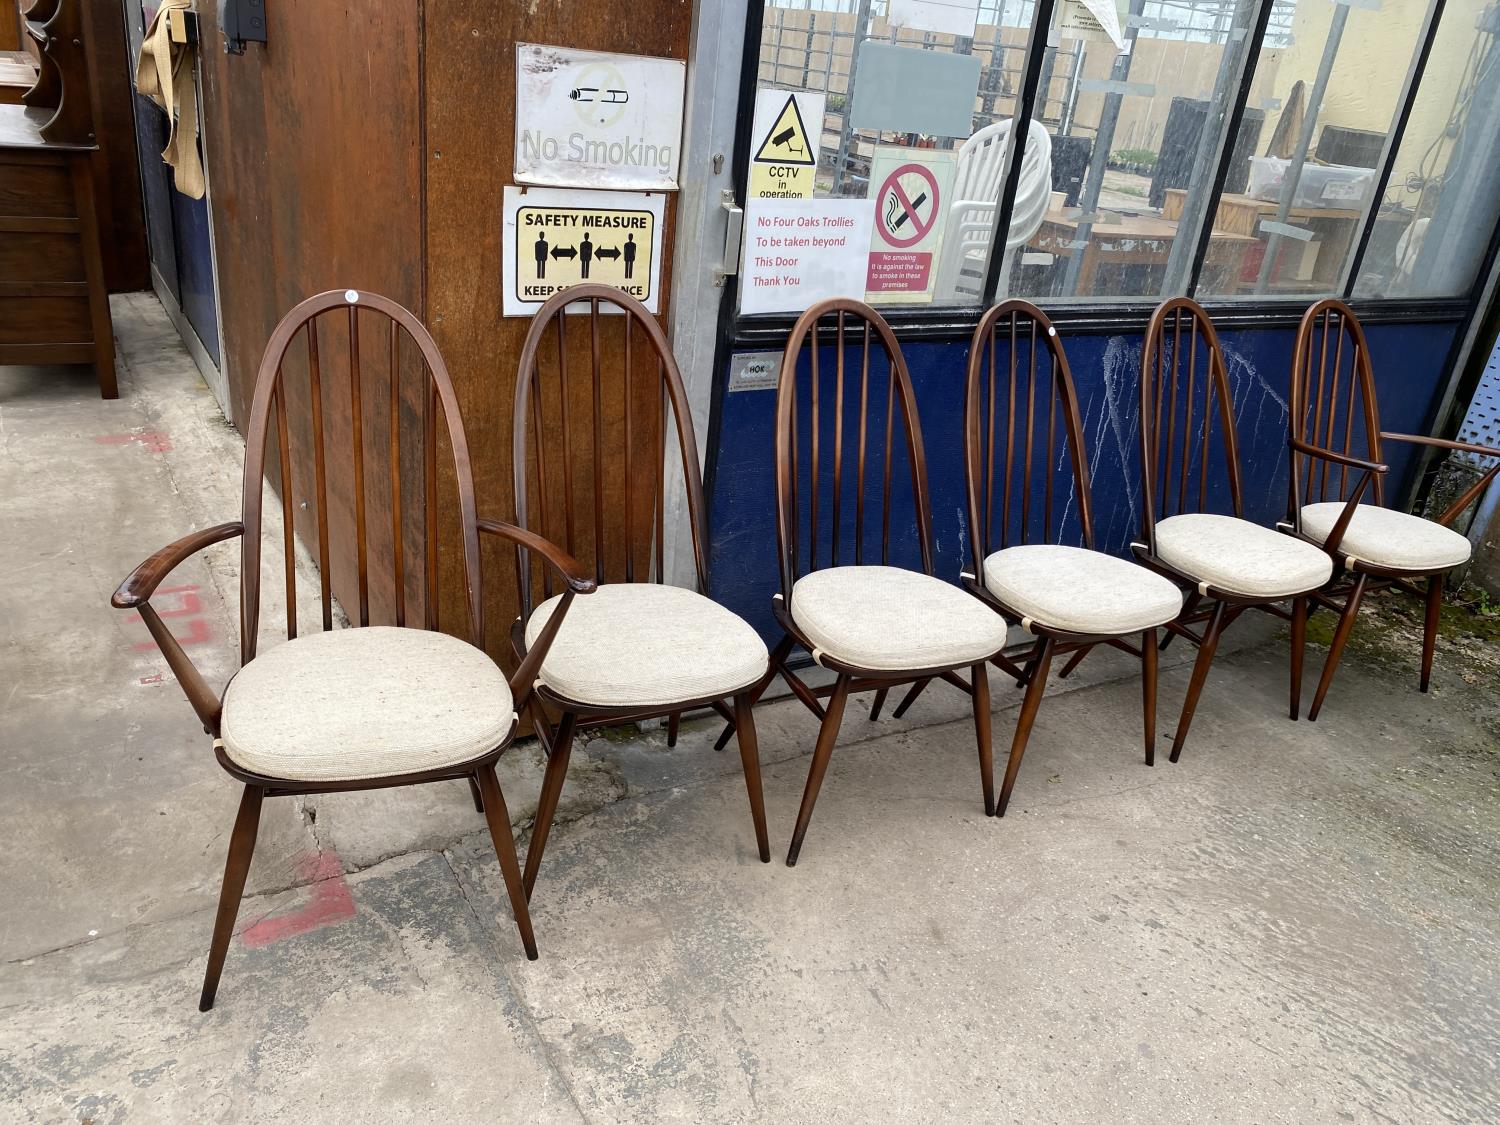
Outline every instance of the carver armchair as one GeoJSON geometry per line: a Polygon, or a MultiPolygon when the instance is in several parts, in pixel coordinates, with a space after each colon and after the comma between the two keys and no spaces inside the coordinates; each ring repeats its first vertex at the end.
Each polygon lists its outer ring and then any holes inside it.
{"type": "Polygon", "coordinates": [[[1318,718],[1365,594],[1375,588],[1396,587],[1426,600],[1419,684],[1422,693],[1429,690],[1445,579],[1449,571],[1470,561],[1471,542],[1450,526],[1500,474],[1500,449],[1451,440],[1381,431],[1369,346],[1356,314],[1341,300],[1327,299],[1314,303],[1303,316],[1296,340],[1291,380],[1292,404],[1289,415],[1291,462],[1287,528],[1299,537],[1322,547],[1336,565],[1335,579],[1314,597],[1314,606],[1330,609],[1339,616],[1308,718],[1318,718]],[[1384,506],[1383,445],[1388,440],[1468,453],[1494,462],[1434,520],[1384,506]]]}
{"type": "Polygon", "coordinates": [[[258,371],[247,432],[242,518],[185,537],[149,558],[115,591],[113,605],[138,611],[204,726],[219,764],[244,787],[231,839],[199,1009],[213,1005],[255,845],[262,801],[269,797],[466,779],[487,820],[525,952],[537,956],[508,813],[493,767],[516,733],[518,710],[526,705],[537,669],[574,596],[592,591],[594,580],[561,550],[522,528],[477,518],[468,449],[452,384],[434,342],[413,314],[383,296],[350,290],[323,293],[296,305],[274,329],[258,371]],[[240,538],[240,668],[221,695],[209,687],[151,604],[152,594],[174,568],[205,547],[240,538]],[[490,534],[546,561],[565,588],[558,610],[509,682],[483,650],[480,533],[490,534]],[[273,427],[282,517],[287,640],[263,650],[260,645],[263,473],[273,427]],[[444,423],[456,488],[465,640],[439,631],[438,503],[438,419],[444,423]],[[298,500],[315,510],[322,631],[299,632],[295,567],[298,500]],[[348,628],[334,628],[330,540],[335,527],[354,536],[357,615],[348,628]],[[402,470],[408,429],[417,429],[421,485],[409,494],[420,503],[407,505],[402,470]],[[386,491],[366,476],[366,454],[383,440],[388,458],[386,491]],[[310,440],[312,471],[293,457],[293,432],[310,440]],[[389,503],[389,524],[370,520],[370,492],[389,503]],[[384,602],[389,624],[371,624],[372,587],[384,602]],[[422,524],[416,544],[409,539],[408,524],[422,524]],[[330,380],[331,369],[342,366],[347,374],[330,380]],[[347,439],[344,459],[334,435],[347,439]],[[306,379],[287,377],[294,365],[306,379]],[[290,354],[299,335],[306,347],[290,354]]]}

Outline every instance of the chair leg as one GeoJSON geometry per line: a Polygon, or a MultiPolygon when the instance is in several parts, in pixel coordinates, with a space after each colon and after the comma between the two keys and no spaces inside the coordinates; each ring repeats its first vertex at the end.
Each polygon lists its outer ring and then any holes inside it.
{"type": "Polygon", "coordinates": [[[1429,690],[1437,636],[1439,628],[1443,593],[1444,575],[1435,573],[1429,578],[1427,591],[1420,679],[1419,689],[1425,694],[1429,690]]]}
{"type": "Polygon", "coordinates": [[[1308,716],[1310,721],[1315,721],[1318,717],[1359,610],[1366,584],[1366,576],[1360,573],[1356,578],[1337,622],[1329,650],[1308,716]]]}
{"type": "Polygon", "coordinates": [[[1029,676],[1012,743],[996,811],[1001,818],[1005,815],[1018,772],[1045,689],[1055,649],[1055,641],[1050,637],[1043,637],[1035,657],[1029,664],[1029,676]]]}
{"type": "Polygon", "coordinates": [[[1093,649],[1094,645],[1086,645],[1073,653],[1058,673],[1060,679],[1065,679],[1072,673],[1093,649]]]}
{"type": "Polygon", "coordinates": [[[892,718],[899,719],[903,716],[930,683],[930,678],[916,681],[892,714],[892,718]]]}
{"type": "Polygon", "coordinates": [[[1156,713],[1158,666],[1157,630],[1153,628],[1143,631],[1141,638],[1142,688],[1145,759],[1146,766],[1154,766],[1156,731],[1156,713]]]}
{"type": "Polygon", "coordinates": [[[982,785],[985,816],[993,816],[995,808],[993,750],[991,728],[990,696],[985,662],[979,662],[972,666],[972,691],[975,732],[977,741],[982,785]]]}
{"type": "MultiPolygon", "coordinates": [[[[1178,621],[1185,621],[1196,609],[1203,596],[1194,589],[1188,593],[1181,611],[1178,617],[1178,621]]],[[[1166,629],[1159,646],[1161,651],[1165,651],[1168,647],[1176,634],[1172,630],[1166,629]]]]}
{"type": "Polygon", "coordinates": [[[748,693],[742,693],[734,699],[735,724],[756,837],[760,859],[765,863],[770,863],[770,855],[757,740],[750,698],[748,693]]]}
{"type": "Polygon", "coordinates": [[[523,885],[513,835],[513,829],[493,765],[477,771],[477,786],[481,792],[484,811],[516,922],[528,960],[536,960],[538,955],[530,918],[527,893],[523,885]]]}
{"type": "Polygon", "coordinates": [[[247,785],[244,790],[232,833],[200,1002],[199,1010],[204,1013],[212,1008],[251,862],[256,839],[264,791],[259,787],[247,785]]]}
{"type": "Polygon", "coordinates": [[[1224,602],[1218,601],[1214,606],[1201,641],[1169,757],[1170,762],[1178,762],[1211,664],[1224,626],[1226,607],[1224,602]]]}
{"type": "Polygon", "coordinates": [[[674,712],[669,716],[668,723],[667,748],[674,748],[677,742],[681,713],[679,712],[674,712]]]}
{"type": "Polygon", "coordinates": [[[523,885],[528,902],[533,891],[542,856],[557,808],[571,751],[577,716],[570,712],[565,712],[556,728],[549,751],[544,779],[525,862],[523,885]]]}
{"type": "Polygon", "coordinates": [[[1290,677],[1290,698],[1289,711],[1292,722],[1300,718],[1300,703],[1306,643],[1306,629],[1308,617],[1308,598],[1304,596],[1293,600],[1291,624],[1290,677]]]}
{"type": "Polygon", "coordinates": [[[882,687],[877,690],[870,711],[869,717],[870,721],[878,721],[881,710],[886,700],[889,690],[888,688],[882,687]]]}
{"type": "Polygon", "coordinates": [[[843,715],[851,681],[849,675],[840,675],[827,705],[821,726],[786,861],[788,867],[796,865],[821,784],[826,773],[843,715]]]}
{"type": "Polygon", "coordinates": [[[474,777],[469,777],[468,783],[476,812],[483,813],[484,809],[480,788],[474,777]]]}
{"type": "MultiPolygon", "coordinates": [[[[793,638],[785,633],[769,656],[767,670],[763,677],[749,691],[750,702],[752,706],[757,703],[781,669],[783,663],[795,643],[793,638]]],[[[714,746],[714,751],[722,751],[727,745],[734,733],[735,725],[732,721],[727,721],[714,746]]]]}

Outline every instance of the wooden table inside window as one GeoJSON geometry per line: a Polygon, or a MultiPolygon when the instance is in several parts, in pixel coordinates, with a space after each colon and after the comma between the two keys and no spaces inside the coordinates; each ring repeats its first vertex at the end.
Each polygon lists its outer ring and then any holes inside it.
{"type": "MultiPolygon", "coordinates": [[[[1362,215],[1360,209],[1298,206],[1290,209],[1287,219],[1289,224],[1309,229],[1320,242],[1310,280],[1332,286],[1338,282],[1362,215]]],[[[1280,203],[1225,192],[1221,197],[1215,217],[1215,231],[1256,237],[1261,220],[1276,221],[1280,203]]],[[[1185,206],[1187,189],[1167,188],[1163,204],[1163,217],[1174,220],[1180,218],[1185,206]]]]}
{"type": "MultiPolygon", "coordinates": [[[[1176,221],[1149,215],[1108,215],[1109,221],[1094,221],[1085,246],[1078,247],[1080,221],[1058,210],[1048,212],[1027,248],[1067,258],[1081,251],[1082,257],[1077,288],[1079,294],[1097,294],[1096,275],[1100,266],[1166,266],[1178,228],[1176,221]]],[[[1204,265],[1205,269],[1228,279],[1238,278],[1243,265],[1245,253],[1258,242],[1254,237],[1222,231],[1214,231],[1204,265]]]]}

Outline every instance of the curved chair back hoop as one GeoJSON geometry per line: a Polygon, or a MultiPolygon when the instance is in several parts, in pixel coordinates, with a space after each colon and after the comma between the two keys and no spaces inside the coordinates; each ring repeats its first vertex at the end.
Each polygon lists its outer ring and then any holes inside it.
{"type": "Polygon", "coordinates": [[[1078,402],[1068,362],[1056,330],[1044,312],[1029,301],[1011,299],[988,309],[973,333],[968,356],[964,418],[966,475],[971,543],[976,567],[994,551],[1026,542],[1059,543],[1068,511],[1076,510],[1083,546],[1093,548],[1091,501],[1078,402]],[[1072,488],[1054,505],[1054,480],[1059,474],[1059,431],[1069,460],[1072,488]],[[1041,506],[1031,501],[1040,486],[1041,506]]]}
{"type": "Polygon", "coordinates": [[[298,635],[295,572],[296,495],[308,496],[307,482],[294,480],[286,401],[294,389],[283,370],[298,334],[305,338],[306,391],[310,408],[314,472],[312,500],[316,510],[323,629],[332,629],[328,455],[325,415],[330,395],[347,394],[357,557],[358,626],[370,624],[370,558],[366,487],[366,424],[379,414],[369,409],[379,389],[388,413],[385,428],[390,515],[392,592],[395,625],[406,626],[406,564],[403,532],[401,335],[416,345],[425,373],[421,401],[424,549],[422,584],[425,628],[438,629],[437,423],[442,414],[453,457],[458,496],[470,640],[483,644],[477,516],[470,458],[454,388],[435,342],[414,314],[389,298],[358,290],[333,290],[308,298],[291,309],[276,326],[263,354],[256,380],[247,432],[244,472],[241,596],[241,662],[255,657],[259,627],[262,495],[266,450],[274,417],[282,506],[288,640],[298,635]],[[343,345],[332,350],[320,347],[319,319],[345,319],[343,345]],[[348,361],[347,387],[323,387],[334,354],[348,361]],[[361,310],[384,318],[383,330],[361,344],[361,310]],[[346,318],[330,317],[336,309],[347,309],[346,318]]]}
{"type": "MultiPolygon", "coordinates": [[[[1293,438],[1336,453],[1382,462],[1376,391],[1367,342],[1356,313],[1343,301],[1331,298],[1316,302],[1306,310],[1297,332],[1291,375],[1290,427],[1293,438]]],[[[1298,527],[1302,504],[1346,500],[1361,480],[1362,472],[1291,449],[1289,516],[1298,527]]],[[[1382,475],[1376,474],[1369,486],[1376,504],[1382,503],[1382,475]]]]}
{"type": "MultiPolygon", "coordinates": [[[[680,454],[699,591],[707,593],[708,579],[705,551],[707,532],[700,463],[688,400],[679,368],[660,324],[640,301],[610,286],[587,282],[554,295],[538,310],[529,328],[519,360],[512,428],[513,483],[517,524],[565,545],[568,554],[581,558],[577,507],[587,498],[592,514],[592,542],[596,580],[604,583],[608,541],[605,512],[623,513],[623,580],[636,582],[638,554],[646,552],[644,581],[665,582],[664,547],[668,413],[672,418],[680,454]],[[587,462],[577,466],[570,396],[568,323],[570,318],[587,327],[590,431],[587,462]],[[605,441],[611,421],[621,421],[620,440],[623,450],[622,505],[616,507],[605,500],[613,484],[605,441]],[[619,322],[624,342],[619,378],[606,381],[600,336],[608,322],[619,322]],[[635,367],[655,358],[654,402],[643,412],[639,400],[645,381],[636,376],[635,367]],[[549,454],[556,451],[563,496],[560,515],[549,508],[549,454]],[[543,366],[555,366],[554,394],[544,394],[543,366]],[[555,420],[558,430],[556,443],[548,442],[543,425],[555,420]],[[624,315],[601,317],[601,306],[611,306],[624,315]],[[535,482],[535,524],[533,528],[530,482],[535,482]],[[587,315],[567,313],[568,307],[587,305],[587,315]],[[636,345],[637,328],[645,333],[645,351],[636,345]],[[606,407],[615,408],[618,393],[620,415],[606,415],[606,407]],[[655,453],[641,453],[648,444],[655,453]]],[[[518,547],[516,565],[523,620],[530,618],[534,603],[529,554],[518,547]]],[[[542,597],[553,597],[553,575],[543,570],[542,597]]]]}
{"type": "Polygon", "coordinates": [[[872,344],[885,353],[886,376],[881,492],[881,564],[890,565],[892,480],[897,404],[909,466],[923,571],[933,574],[931,519],[923,443],[913,387],[901,349],[888,323],[875,309],[853,298],[833,298],[818,303],[799,316],[786,343],[779,376],[776,412],[777,526],[783,597],[789,601],[798,574],[819,569],[820,452],[827,414],[832,413],[832,480],[828,566],[863,563],[867,501],[866,470],[871,441],[869,422],[878,395],[872,395],[871,360],[872,344]],[[807,495],[808,506],[806,568],[801,571],[799,510],[798,367],[804,344],[808,345],[810,414],[807,495]],[[842,558],[840,549],[843,508],[847,385],[857,379],[858,430],[855,445],[853,560],[842,558]],[[832,411],[820,410],[820,349],[831,346],[836,350],[832,411]],[[861,352],[858,374],[846,377],[846,354],[855,345],[861,352]],[[830,330],[821,329],[824,317],[834,321],[830,330]],[[849,336],[858,331],[863,328],[858,346],[849,336]]]}
{"type": "Polygon", "coordinates": [[[1171,515],[1203,511],[1207,508],[1213,432],[1217,421],[1234,516],[1243,516],[1242,489],[1233,404],[1220,340],[1205,310],[1191,298],[1180,297],[1161,302],[1151,317],[1143,346],[1140,377],[1143,501],[1143,536],[1154,553],[1156,522],[1171,515]]]}

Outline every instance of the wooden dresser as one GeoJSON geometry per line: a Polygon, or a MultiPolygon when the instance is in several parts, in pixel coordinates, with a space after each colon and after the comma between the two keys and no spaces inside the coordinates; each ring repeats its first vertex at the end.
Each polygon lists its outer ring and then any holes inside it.
{"type": "Polygon", "coordinates": [[[112,329],[99,240],[99,227],[90,162],[98,147],[94,136],[77,0],[37,0],[29,12],[28,31],[41,48],[41,72],[24,105],[0,104],[0,364],[93,364],[103,398],[117,398],[112,329]]]}

